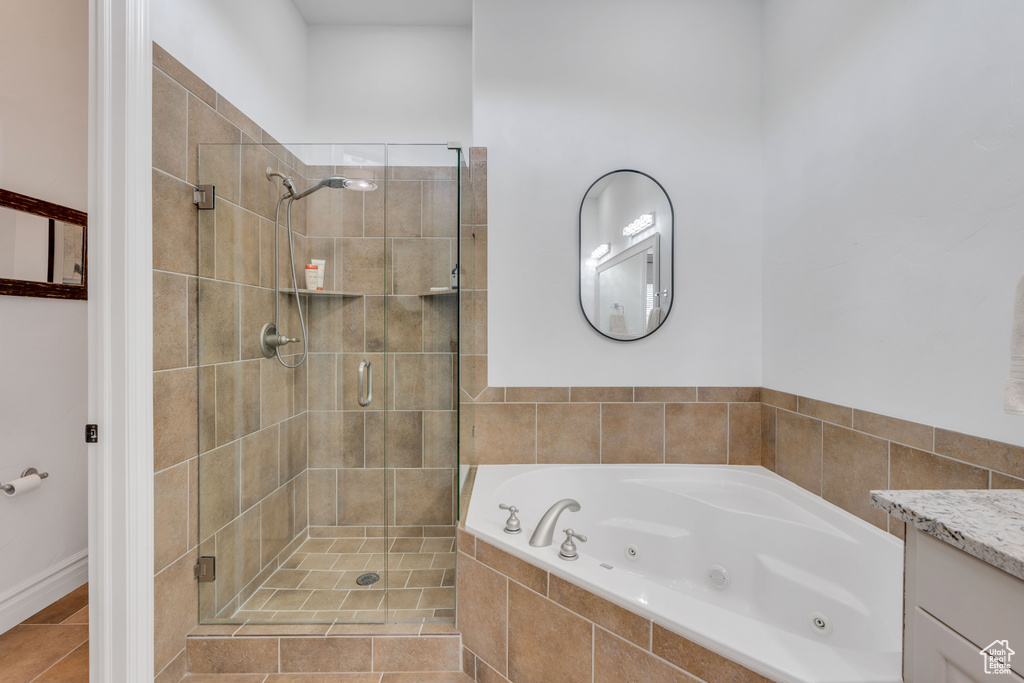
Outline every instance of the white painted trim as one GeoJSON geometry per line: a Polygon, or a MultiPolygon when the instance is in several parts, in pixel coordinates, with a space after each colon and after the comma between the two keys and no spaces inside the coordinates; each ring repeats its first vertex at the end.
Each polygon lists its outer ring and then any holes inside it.
{"type": "Polygon", "coordinates": [[[0,595],[0,633],[5,632],[84,584],[88,579],[88,550],[86,549],[41,572],[0,595]]]}
{"type": "Polygon", "coordinates": [[[152,96],[152,51],[149,28],[149,0],[90,0],[89,258],[90,262],[89,322],[89,420],[99,425],[99,443],[89,447],[90,679],[94,683],[140,683],[154,678],[154,645],[152,339],[152,96]]]}

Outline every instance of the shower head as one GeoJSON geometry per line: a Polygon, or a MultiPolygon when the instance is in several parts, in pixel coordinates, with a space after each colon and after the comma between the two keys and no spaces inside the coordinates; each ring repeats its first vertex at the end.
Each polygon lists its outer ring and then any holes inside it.
{"type": "Polygon", "coordinates": [[[377,185],[371,181],[347,178],[341,175],[331,175],[319,181],[310,187],[298,193],[293,193],[293,199],[300,199],[316,191],[325,187],[336,189],[346,189],[360,191],[368,191],[376,189],[377,185]]]}

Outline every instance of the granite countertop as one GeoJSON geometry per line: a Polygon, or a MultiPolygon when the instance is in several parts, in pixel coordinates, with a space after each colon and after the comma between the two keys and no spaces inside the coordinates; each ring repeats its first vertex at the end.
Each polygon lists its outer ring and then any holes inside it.
{"type": "Polygon", "coordinates": [[[884,490],[870,492],[871,504],[895,517],[992,565],[1024,580],[1024,490],[884,490]]]}

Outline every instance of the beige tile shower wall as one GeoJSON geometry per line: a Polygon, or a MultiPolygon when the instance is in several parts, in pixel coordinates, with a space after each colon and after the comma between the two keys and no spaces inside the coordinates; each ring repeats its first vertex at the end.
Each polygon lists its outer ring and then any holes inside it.
{"type": "Polygon", "coordinates": [[[902,538],[905,525],[868,504],[868,492],[873,489],[915,489],[1024,488],[1024,448],[765,388],[761,395],[762,465],[865,520],[902,538]]]}
{"type": "MultiPolygon", "coordinates": [[[[273,222],[277,190],[264,176],[266,166],[303,178],[303,165],[248,118],[158,46],[154,45],[153,94],[154,387],[155,587],[155,665],[161,680],[176,681],[185,669],[185,637],[197,624],[197,587],[191,569],[199,552],[218,555],[218,582],[203,587],[219,591],[203,604],[230,610],[233,600],[257,577],[275,566],[276,558],[306,527],[306,370],[289,371],[260,356],[255,340],[259,328],[273,317],[273,222]],[[217,209],[199,214],[192,202],[192,185],[198,181],[200,143],[232,143],[219,148],[203,145],[203,181],[216,184],[217,209]],[[200,476],[204,484],[204,505],[198,506],[200,476]]],[[[305,233],[304,209],[292,216],[298,232],[305,233]]],[[[298,235],[297,258],[305,259],[305,238],[298,235]]]]}
{"type": "MultiPolygon", "coordinates": [[[[308,256],[327,260],[326,288],[347,296],[313,296],[309,316],[310,360],[309,423],[310,534],[317,537],[384,536],[386,522],[393,536],[452,536],[455,518],[454,497],[456,455],[455,367],[458,339],[457,298],[452,294],[427,296],[431,287],[447,287],[457,258],[458,189],[456,168],[395,166],[386,180],[378,169],[373,177],[381,188],[372,192],[320,192],[310,196],[307,217],[308,256]],[[357,403],[358,364],[365,359],[374,365],[374,401],[365,409],[357,403]]],[[[318,167],[308,170],[314,178],[334,172],[351,173],[351,169],[318,167]]]]}

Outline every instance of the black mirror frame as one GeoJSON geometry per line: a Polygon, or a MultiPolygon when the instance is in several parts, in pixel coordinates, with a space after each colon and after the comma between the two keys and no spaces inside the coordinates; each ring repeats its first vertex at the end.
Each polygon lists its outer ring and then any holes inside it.
{"type": "Polygon", "coordinates": [[[583,195],[578,213],[578,248],[576,257],[578,274],[578,299],[580,310],[585,320],[597,333],[606,338],[618,342],[629,343],[642,340],[652,335],[663,327],[674,306],[674,293],[675,283],[674,266],[675,236],[674,229],[675,217],[674,206],[670,197],[663,185],[649,174],[633,169],[624,168],[611,171],[604,174],[594,181],[583,195]],[[672,213],[670,229],[672,238],[670,248],[670,274],[671,280],[670,305],[658,327],[644,335],[629,339],[622,339],[605,334],[592,322],[583,305],[582,296],[582,258],[583,254],[582,237],[582,210],[587,197],[595,185],[608,176],[624,172],[635,173],[643,176],[655,183],[664,194],[672,213]]]}
{"type": "Polygon", "coordinates": [[[81,285],[69,285],[61,283],[49,283],[0,278],[0,295],[12,296],[78,300],[88,300],[88,237],[87,214],[79,211],[46,201],[6,190],[0,189],[0,206],[82,227],[83,231],[83,269],[81,285]]]}

